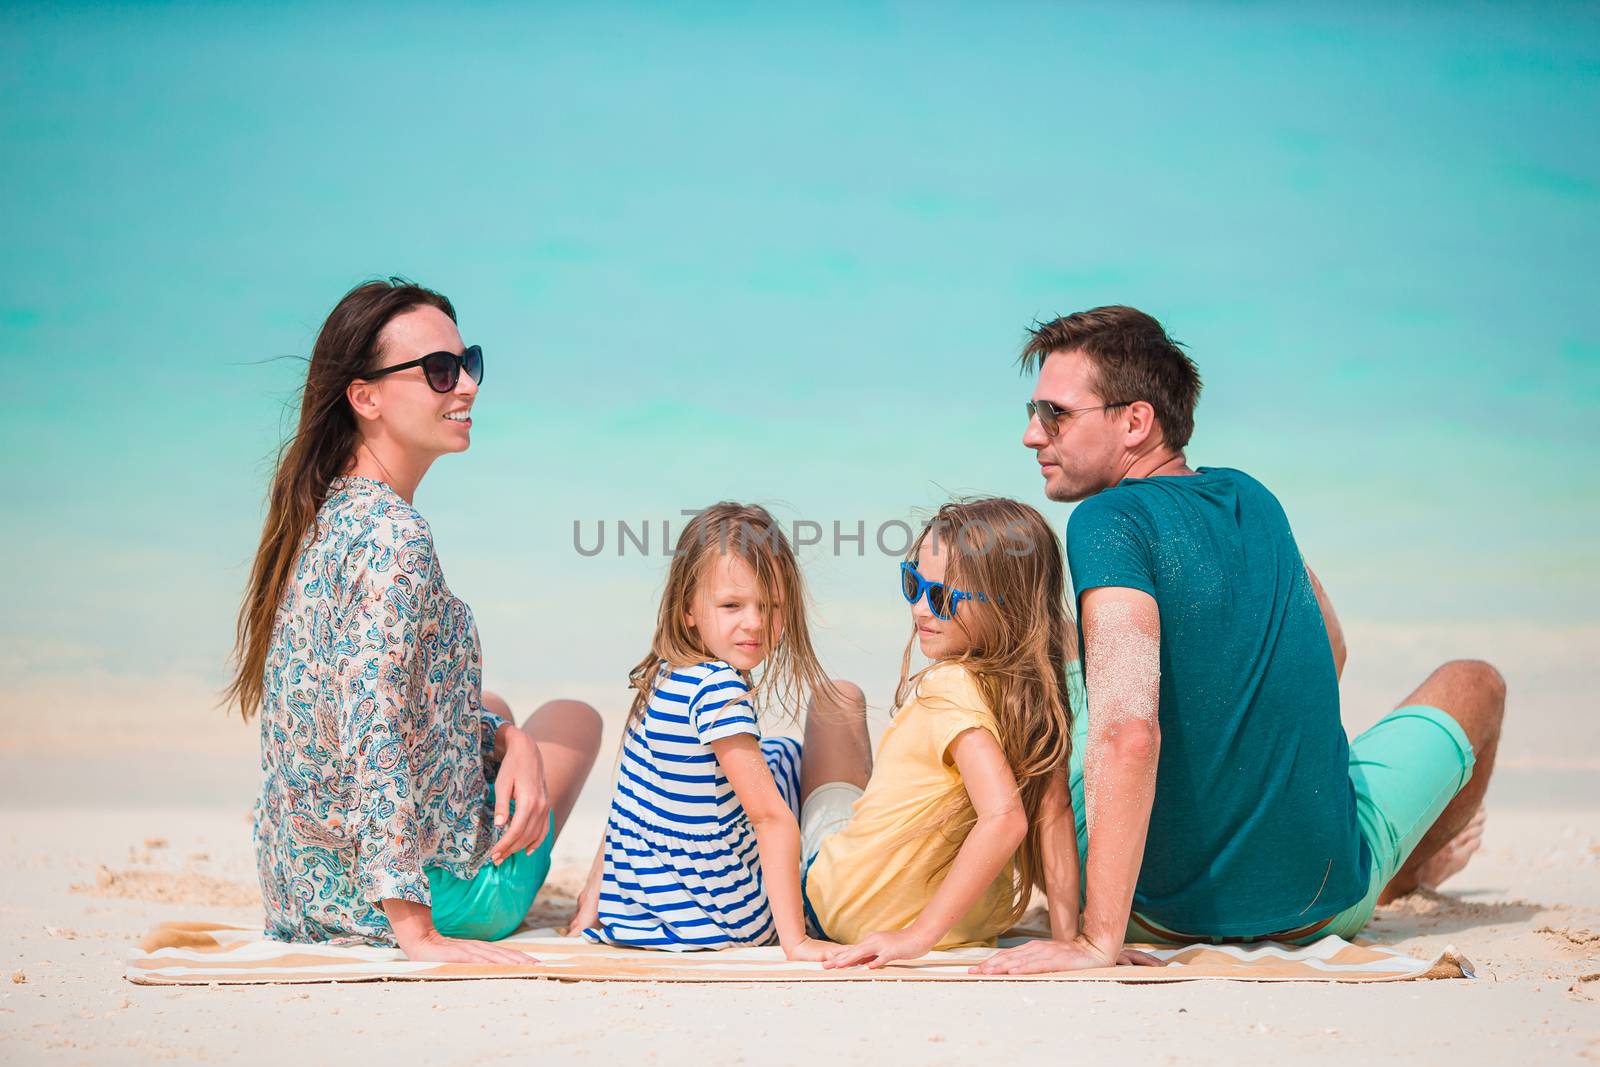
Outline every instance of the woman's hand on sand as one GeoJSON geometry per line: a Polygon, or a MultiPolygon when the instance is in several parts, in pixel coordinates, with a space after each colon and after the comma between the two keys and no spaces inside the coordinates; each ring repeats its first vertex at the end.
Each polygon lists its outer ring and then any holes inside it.
{"type": "Polygon", "coordinates": [[[510,724],[501,727],[505,744],[505,753],[495,780],[495,826],[505,830],[490,849],[489,858],[497,866],[516,851],[531,853],[542,841],[549,829],[549,803],[542,760],[537,744],[523,731],[510,724]]]}
{"type": "Polygon", "coordinates": [[[431,906],[398,898],[385,898],[381,904],[397,943],[408,960],[428,962],[455,962],[502,966],[525,967],[538,961],[527,953],[488,942],[452,938],[441,935],[433,924],[431,906]]]}
{"type": "Polygon", "coordinates": [[[790,961],[815,962],[826,962],[832,954],[847,947],[828,941],[807,936],[793,946],[784,948],[786,959],[790,961]]]}
{"type": "Polygon", "coordinates": [[[869,969],[878,969],[895,960],[912,959],[925,955],[933,946],[924,936],[905,930],[876,932],[854,945],[841,946],[830,954],[824,965],[829,970],[865,964],[869,969]]]}
{"type": "MultiPolygon", "coordinates": [[[[1007,974],[1029,974],[1101,968],[1113,966],[1113,956],[1081,935],[1069,941],[1037,940],[997,952],[982,963],[969,969],[969,973],[990,975],[1007,974]]],[[[1115,965],[1164,966],[1165,962],[1141,950],[1119,949],[1114,958],[1115,965]]]]}
{"type": "Polygon", "coordinates": [[[420,936],[409,945],[400,945],[408,960],[425,962],[470,963],[494,966],[526,967],[539,962],[528,953],[494,943],[446,937],[435,930],[420,936]]]}

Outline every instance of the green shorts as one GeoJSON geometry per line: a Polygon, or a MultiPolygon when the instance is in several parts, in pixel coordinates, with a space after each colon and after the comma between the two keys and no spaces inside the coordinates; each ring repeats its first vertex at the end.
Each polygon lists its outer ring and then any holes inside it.
{"type": "Polygon", "coordinates": [[[1399,708],[1351,741],[1349,768],[1355,792],[1358,824],[1371,854],[1371,871],[1367,896],[1334,917],[1332,922],[1315,936],[1337,935],[1348,939],[1358,934],[1372,916],[1378,898],[1450,802],[1469,783],[1475,764],[1475,755],[1463,728],[1447,712],[1432,706],[1416,705],[1399,708]]]}
{"type": "MultiPolygon", "coordinates": [[[[1440,708],[1422,705],[1400,707],[1350,742],[1349,773],[1355,796],[1357,821],[1371,857],[1368,891],[1363,899],[1335,916],[1326,927],[1299,941],[1312,941],[1331,934],[1349,939],[1361,931],[1373,913],[1378,897],[1446,807],[1469,781],[1476,761],[1469,740],[1459,724],[1440,708]]],[[[1074,730],[1071,781],[1081,859],[1087,856],[1087,838],[1083,794],[1083,754],[1087,747],[1087,716],[1080,714],[1074,730]]],[[[1161,939],[1132,916],[1126,938],[1129,943],[1147,943],[1161,939]]]]}
{"type": "Polygon", "coordinates": [[[497,866],[486,859],[474,878],[462,879],[437,866],[423,868],[430,888],[434,927],[447,937],[492,941],[507,937],[519,927],[532,905],[549,872],[555,834],[552,814],[549,830],[532,854],[516,851],[497,866]]]}

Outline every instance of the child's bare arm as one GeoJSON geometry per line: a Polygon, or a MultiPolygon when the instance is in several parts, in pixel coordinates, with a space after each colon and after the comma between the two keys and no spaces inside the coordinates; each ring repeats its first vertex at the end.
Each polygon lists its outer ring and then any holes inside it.
{"type": "Polygon", "coordinates": [[[1039,817],[1042,870],[1048,904],[1052,938],[1059,941],[1075,939],[1079,931],[1081,898],[1080,867],[1074,816],[1067,769],[1063,767],[1053,778],[1041,801],[1039,817]]]}
{"type": "Polygon", "coordinates": [[[799,876],[799,830],[796,818],[778,790],[755,734],[739,734],[710,742],[710,748],[755,829],[763,878],[781,945],[789,958],[822,959],[822,943],[812,941],[807,945],[799,876]]]}
{"type": "Polygon", "coordinates": [[[977,817],[940,885],[915,921],[903,930],[874,932],[858,944],[833,952],[826,966],[845,967],[864,963],[875,969],[893,960],[915,958],[928,952],[983,895],[1025,839],[1028,826],[1013,773],[997,740],[985,729],[973,728],[959,733],[948,749],[961,775],[977,817]]]}
{"type": "Polygon", "coordinates": [[[566,930],[567,936],[575,936],[581,934],[583,930],[596,926],[598,922],[598,903],[604,868],[605,830],[603,830],[585,885],[578,898],[576,912],[566,930]]]}

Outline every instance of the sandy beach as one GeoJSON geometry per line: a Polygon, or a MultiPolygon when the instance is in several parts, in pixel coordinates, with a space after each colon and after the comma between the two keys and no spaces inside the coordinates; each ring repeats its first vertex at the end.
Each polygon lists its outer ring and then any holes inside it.
{"type": "MultiPolygon", "coordinates": [[[[1600,142],[1573,134],[1600,126],[1600,3],[1492,4],[191,4],[64,3],[0,6],[0,219],[0,351],[13,371],[0,430],[0,537],[8,564],[0,653],[0,1064],[529,1064],[1078,1067],[1091,1064],[1600,1066],[1600,467],[1600,270],[1600,142]],[[1204,690],[1267,680],[1266,650],[1300,645],[1291,673],[1309,676],[1291,546],[1326,586],[1349,643],[1340,714],[1353,738],[1450,659],[1485,659],[1505,677],[1507,695],[1481,850],[1455,879],[1380,909],[1365,939],[1431,961],[1451,947],[1476,978],[1382,983],[883,981],[697,985],[514,979],[251,986],[136,986],[123,976],[142,939],[166,921],[262,924],[250,819],[260,783],[259,726],[218,707],[242,600],[264,634],[285,590],[245,591],[310,524],[271,503],[310,502],[334,471],[378,477],[424,515],[433,552],[393,506],[297,583],[325,608],[382,573],[385,630],[417,615],[427,689],[463,683],[469,628],[481,638],[482,683],[526,717],[558,697],[592,703],[607,724],[598,763],[559,842],[532,919],[564,925],[604,824],[630,669],[650,648],[677,535],[719,499],[763,505],[793,542],[811,602],[805,628],[823,673],[861,685],[880,737],[912,626],[899,571],[914,538],[947,500],[997,495],[1032,504],[1061,537],[1085,493],[1193,465],[1258,478],[1292,522],[1292,547],[1267,504],[1225,569],[1180,567],[1207,539],[1151,534],[1116,506],[1078,527],[1077,575],[1112,586],[1116,612],[1232,638],[1250,587],[1273,586],[1272,632],[1204,690]],[[398,331],[386,297],[340,297],[390,277],[432,290],[398,331]],[[1117,327],[1086,348],[1056,318],[1094,308],[1117,327]],[[1136,590],[1206,577],[1150,614],[1136,590]]],[[[1319,810],[1342,789],[1324,676],[1287,715],[1322,714],[1321,759],[1286,743],[1260,759],[1198,758],[1174,729],[1181,777],[1248,798],[1277,778],[1319,810]]],[[[1090,634],[1121,632],[1107,690],[1148,680],[1152,629],[1097,622],[1090,634]]],[[[1230,822],[1214,794],[1179,798],[1185,845],[1230,822]]],[[[1263,820],[1273,845],[1325,846],[1317,829],[1263,820]]],[[[1503,709],[1487,672],[1474,672],[1480,701],[1482,739],[1503,709]]],[[[302,614],[319,657],[339,609],[302,614]]],[[[1142,799],[1131,776],[1098,793],[1108,810],[1142,799]]],[[[945,592],[995,597],[956,568],[945,592]]],[[[1152,711],[1150,700],[1109,700],[1107,718],[1152,711]]],[[[759,600],[799,615],[797,590],[759,600]]],[[[1226,855],[1256,856],[1240,833],[1226,855]]]]}
{"type": "MultiPolygon", "coordinates": [[[[259,920],[247,818],[255,784],[255,731],[205,709],[205,687],[171,680],[160,692],[86,676],[47,695],[15,692],[5,702],[0,760],[0,843],[13,875],[0,915],[6,979],[0,992],[0,1060],[7,1063],[176,1061],[281,1062],[285,1055],[435,1063],[545,1060],[602,1063],[806,1062],[891,1063],[1059,1062],[1063,1057],[1122,1055],[1150,1063],[1353,1062],[1368,1060],[1461,1064],[1600,1062],[1600,806],[1582,724],[1570,727],[1565,757],[1553,724],[1572,722],[1570,706],[1509,716],[1503,766],[1493,791],[1484,849],[1444,893],[1416,895],[1382,911],[1368,935],[1425,957],[1453,944],[1477,966],[1478,980],[1364,986],[1191,983],[1162,986],[963,984],[811,986],[589,984],[527,981],[192,989],[136,987],[122,980],[122,963],[141,935],[163,919],[259,920]],[[122,701],[81,703],[91,691],[122,701]]],[[[556,850],[556,868],[534,914],[555,921],[568,908],[604,813],[605,784],[595,780],[556,850]]],[[[1346,680],[1346,703],[1388,678],[1358,671],[1346,680]]],[[[1408,655],[1395,653],[1385,669],[1408,670],[1408,655]]]]}

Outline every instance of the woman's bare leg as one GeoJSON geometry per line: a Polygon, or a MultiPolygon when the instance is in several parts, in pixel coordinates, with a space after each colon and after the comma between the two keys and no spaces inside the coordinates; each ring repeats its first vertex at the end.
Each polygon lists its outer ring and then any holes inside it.
{"type": "Polygon", "coordinates": [[[870,739],[866,723],[865,697],[859,686],[847,681],[833,681],[833,692],[819,693],[813,697],[805,722],[801,773],[802,803],[819,786],[829,782],[846,782],[865,788],[871,773],[872,763],[870,739]]]}
{"type": "MultiPolygon", "coordinates": [[[[602,726],[599,714],[588,704],[572,700],[555,700],[542,704],[519,727],[539,745],[555,835],[559,835],[574,807],[590,772],[600,747],[602,726]]],[[[506,701],[493,692],[483,692],[481,704],[513,722],[517,721],[506,701]]]]}

